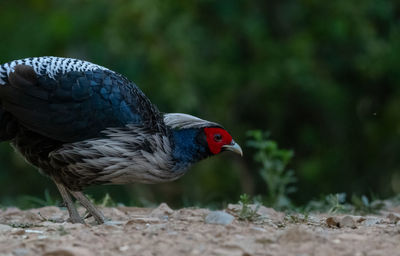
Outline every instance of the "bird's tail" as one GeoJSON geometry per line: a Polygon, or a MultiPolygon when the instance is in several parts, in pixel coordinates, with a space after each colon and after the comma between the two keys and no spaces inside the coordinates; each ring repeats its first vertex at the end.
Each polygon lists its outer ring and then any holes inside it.
{"type": "Polygon", "coordinates": [[[0,142],[7,139],[4,138],[6,138],[5,133],[6,133],[6,129],[5,112],[1,107],[1,104],[0,107],[0,142]]]}
{"type": "Polygon", "coordinates": [[[0,103],[0,142],[3,141],[11,140],[15,137],[18,125],[17,122],[10,113],[6,112],[1,106],[1,100],[0,103]]]}

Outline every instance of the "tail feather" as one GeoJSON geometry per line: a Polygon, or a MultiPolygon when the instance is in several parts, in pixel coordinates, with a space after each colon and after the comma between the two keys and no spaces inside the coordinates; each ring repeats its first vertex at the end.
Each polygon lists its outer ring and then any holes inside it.
{"type": "Polygon", "coordinates": [[[1,101],[0,104],[0,142],[10,140],[14,138],[16,134],[18,128],[18,124],[14,117],[3,109],[1,107],[1,101]]]}

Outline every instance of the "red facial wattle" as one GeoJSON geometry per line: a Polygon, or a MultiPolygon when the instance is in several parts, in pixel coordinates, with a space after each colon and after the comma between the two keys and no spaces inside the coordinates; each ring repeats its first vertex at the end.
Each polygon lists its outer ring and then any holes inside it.
{"type": "Polygon", "coordinates": [[[232,142],[232,138],[230,134],[225,130],[221,128],[204,128],[204,130],[209,148],[209,149],[213,154],[217,154],[221,152],[221,150],[222,146],[227,145],[228,145],[232,142]]]}

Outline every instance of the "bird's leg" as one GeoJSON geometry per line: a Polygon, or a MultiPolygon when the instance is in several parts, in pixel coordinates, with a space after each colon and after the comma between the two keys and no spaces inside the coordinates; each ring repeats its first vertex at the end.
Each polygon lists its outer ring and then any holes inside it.
{"type": "Polygon", "coordinates": [[[72,223],[84,223],[83,219],[80,216],[72,200],[66,187],[62,184],[56,181],[55,182],[55,183],[63,199],[69,213],[70,219],[72,223]]]}
{"type": "Polygon", "coordinates": [[[95,219],[98,224],[102,224],[106,222],[106,219],[100,210],[97,209],[83,193],[79,191],[70,191],[71,194],[78,200],[81,205],[85,207],[88,211],[95,219]]]}

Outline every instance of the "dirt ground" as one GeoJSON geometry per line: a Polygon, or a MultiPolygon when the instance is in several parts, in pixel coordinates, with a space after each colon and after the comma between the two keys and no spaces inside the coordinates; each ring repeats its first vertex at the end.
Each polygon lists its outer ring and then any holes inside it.
{"type": "Polygon", "coordinates": [[[205,209],[187,209],[172,210],[165,204],[161,204],[157,209],[127,207],[103,208],[104,214],[113,220],[103,225],[94,225],[93,219],[89,218],[86,225],[68,223],[66,210],[55,207],[47,207],[23,211],[13,208],[0,210],[0,255],[15,255],[19,256],[30,255],[81,255],[85,256],[96,255],[225,255],[233,256],[262,255],[295,255],[299,256],[314,255],[353,255],[357,256],[370,255],[400,255],[400,206],[376,216],[357,216],[318,214],[306,216],[280,213],[268,208],[262,207],[258,209],[258,214],[250,221],[239,220],[238,213],[239,205],[229,205],[225,211],[233,216],[226,215],[222,221],[225,225],[213,223],[221,220],[209,217],[215,213],[205,209]]]}

